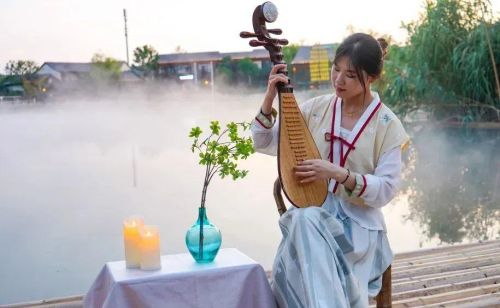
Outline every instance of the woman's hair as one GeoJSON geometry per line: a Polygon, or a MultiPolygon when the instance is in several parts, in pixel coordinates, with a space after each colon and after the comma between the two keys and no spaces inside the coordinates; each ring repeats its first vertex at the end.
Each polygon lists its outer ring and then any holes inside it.
{"type": "Polygon", "coordinates": [[[380,76],[383,66],[383,53],[379,42],[370,35],[362,33],[356,33],[347,37],[337,48],[334,59],[335,65],[339,59],[343,57],[347,57],[355,71],[358,78],[365,89],[365,85],[363,71],[369,76],[376,78],[380,76]]]}
{"type": "Polygon", "coordinates": [[[379,43],[382,49],[383,50],[387,49],[388,45],[389,45],[386,39],[382,37],[378,38],[377,40],[379,43]]]}

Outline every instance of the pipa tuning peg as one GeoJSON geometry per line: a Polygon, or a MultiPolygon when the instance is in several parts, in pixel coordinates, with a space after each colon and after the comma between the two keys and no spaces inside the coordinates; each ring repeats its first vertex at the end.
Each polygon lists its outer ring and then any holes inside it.
{"type": "Polygon", "coordinates": [[[250,40],[249,45],[253,47],[257,47],[264,46],[268,43],[256,40],[250,40]]]}
{"type": "Polygon", "coordinates": [[[267,29],[268,32],[273,34],[280,35],[282,34],[282,30],[280,29],[267,29]]]}
{"type": "Polygon", "coordinates": [[[286,39],[277,39],[274,41],[278,44],[283,45],[288,45],[289,43],[290,42],[286,39]]]}
{"type": "Polygon", "coordinates": [[[243,32],[240,32],[240,37],[243,38],[247,38],[256,37],[258,36],[254,33],[249,32],[245,31],[241,31],[243,32]]]}

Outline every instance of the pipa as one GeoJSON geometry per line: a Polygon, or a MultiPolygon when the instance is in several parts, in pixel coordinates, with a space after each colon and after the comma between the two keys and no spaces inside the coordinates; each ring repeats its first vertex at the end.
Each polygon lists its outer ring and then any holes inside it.
{"type": "MultiPolygon", "coordinates": [[[[300,184],[295,174],[294,168],[300,161],[310,159],[321,159],[319,152],[299,108],[293,92],[293,88],[290,83],[286,84],[281,83],[277,85],[279,100],[279,134],[278,159],[278,169],[280,181],[285,195],[292,205],[298,207],[321,206],[326,198],[327,194],[327,180],[320,180],[305,184],[300,184]]],[[[266,22],[272,23],[277,19],[278,13],[276,6],[271,2],[266,2],[255,8],[252,19],[254,32],[240,32],[240,38],[256,38],[249,41],[251,47],[264,46],[269,52],[270,58],[273,64],[284,64],[282,46],[288,44],[288,40],[273,38],[269,34],[281,35],[282,29],[267,29],[266,22]]],[[[278,72],[288,75],[286,70],[278,72]]]]}

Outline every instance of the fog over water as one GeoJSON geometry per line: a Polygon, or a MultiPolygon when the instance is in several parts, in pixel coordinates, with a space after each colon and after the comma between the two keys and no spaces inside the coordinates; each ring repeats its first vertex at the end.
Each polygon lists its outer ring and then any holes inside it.
{"type": "MultiPolygon", "coordinates": [[[[130,215],[142,215],[147,223],[160,226],[161,254],[187,253],[184,241],[185,231],[196,221],[203,182],[204,168],[198,165],[198,156],[191,153],[188,135],[192,126],[207,128],[210,120],[219,120],[224,124],[230,121],[250,121],[259,109],[262,93],[224,95],[199,92],[163,95],[154,100],[135,95],[123,95],[97,100],[72,99],[42,104],[0,104],[0,304],[84,294],[106,261],[123,260],[122,220],[130,215]],[[135,187],[133,169],[134,157],[136,169],[135,187]]],[[[279,217],[272,194],[272,186],[277,174],[276,158],[256,153],[240,165],[251,172],[246,178],[236,181],[214,177],[207,194],[207,216],[222,230],[223,248],[235,247],[262,264],[269,271],[281,236],[277,222],[279,217]]],[[[411,221],[404,218],[411,215],[408,196],[419,189],[410,187],[383,210],[386,217],[390,242],[395,252],[435,246],[445,241],[434,233],[414,215],[411,221]]],[[[296,93],[299,102],[317,93],[296,93]]],[[[493,214],[498,206],[498,194],[492,194],[493,214]]],[[[490,228],[491,237],[498,236],[497,229],[490,228]]],[[[475,240],[464,235],[456,241],[475,240]]],[[[499,156],[495,153],[492,159],[497,162],[499,156]]],[[[498,170],[491,177],[498,179],[498,170]]],[[[498,139],[493,149],[498,149],[498,139]]]]}

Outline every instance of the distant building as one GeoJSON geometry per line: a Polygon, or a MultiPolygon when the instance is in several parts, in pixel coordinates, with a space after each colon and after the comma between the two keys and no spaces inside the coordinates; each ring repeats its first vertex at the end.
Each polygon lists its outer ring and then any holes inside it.
{"type": "MultiPolygon", "coordinates": [[[[245,52],[234,52],[222,53],[215,51],[209,52],[183,53],[163,54],[159,56],[159,74],[161,78],[167,79],[180,82],[188,82],[197,85],[209,85],[213,84],[214,75],[218,65],[221,63],[224,57],[229,57],[233,60],[240,60],[245,58],[249,58],[261,69],[271,68],[272,64],[270,60],[268,51],[263,48],[245,52]]],[[[292,62],[292,70],[291,74],[292,80],[297,88],[326,87],[330,85],[330,70],[332,65],[337,44],[319,44],[311,46],[301,46],[298,51],[292,62]]]]}
{"type": "MultiPolygon", "coordinates": [[[[36,73],[36,75],[45,76],[50,76],[51,78],[61,82],[68,82],[81,81],[81,80],[89,77],[93,68],[94,64],[90,62],[77,63],[63,62],[45,62],[36,73]]],[[[120,80],[128,82],[140,81],[141,79],[138,75],[134,73],[128,65],[124,62],[120,62],[120,72],[121,70],[120,80]]]]}
{"type": "Polygon", "coordinates": [[[17,75],[15,76],[6,76],[2,78],[0,77],[1,81],[0,82],[0,96],[24,96],[25,91],[24,90],[22,77],[17,75]]]}
{"type": "Polygon", "coordinates": [[[214,51],[210,52],[182,53],[165,54],[159,55],[159,73],[161,78],[172,80],[180,82],[187,81],[197,85],[213,85],[214,77],[217,65],[221,63],[224,57],[229,57],[233,60],[240,60],[246,58],[250,59],[260,68],[267,66],[270,67],[269,53],[264,49],[256,49],[248,52],[236,52],[222,53],[214,51]]]}
{"type": "Polygon", "coordinates": [[[301,46],[298,51],[292,62],[292,74],[293,81],[297,88],[308,88],[312,87],[316,88],[328,86],[330,85],[330,72],[334,57],[337,44],[318,44],[311,46],[301,46]]]}
{"type": "MultiPolygon", "coordinates": [[[[50,96],[60,94],[66,94],[87,93],[95,91],[96,86],[98,86],[95,82],[95,76],[92,75],[96,67],[94,63],[90,62],[81,62],[77,63],[73,62],[45,62],[35,74],[40,79],[44,79],[46,95],[50,96]]],[[[120,62],[120,69],[119,84],[128,84],[141,82],[143,80],[124,62],[120,62]]],[[[104,79],[97,84],[105,83],[104,79]]]]}

